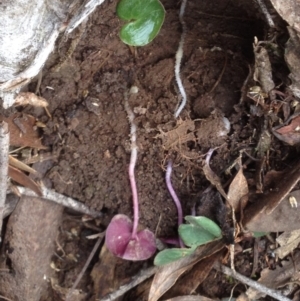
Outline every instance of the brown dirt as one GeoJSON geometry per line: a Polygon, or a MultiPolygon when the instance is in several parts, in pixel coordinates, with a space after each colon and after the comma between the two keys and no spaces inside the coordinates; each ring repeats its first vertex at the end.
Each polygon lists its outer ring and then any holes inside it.
{"type": "MultiPolygon", "coordinates": [[[[219,147],[211,164],[218,175],[238,154],[238,149],[249,145],[253,127],[248,125],[247,108],[244,104],[238,106],[241,96],[241,89],[249,72],[248,65],[253,63],[252,46],[254,36],[264,38],[264,22],[259,10],[248,1],[189,1],[185,16],[187,32],[181,75],[188,97],[188,104],[176,123],[174,113],[179,100],[177,87],[174,76],[174,59],[181,33],[181,27],[178,17],[179,3],[172,0],[164,0],[166,19],[159,35],[150,45],[132,50],[120,41],[118,34],[121,24],[115,12],[116,2],[108,0],[93,13],[73,54],[56,72],[50,70],[68,50],[69,42],[61,42],[59,51],[54,53],[45,69],[40,89],[41,95],[49,101],[49,111],[54,118],[50,119],[38,108],[32,113],[47,125],[43,132],[43,143],[58,155],[57,161],[47,174],[57,192],[70,196],[105,214],[98,227],[103,230],[115,214],[122,213],[132,216],[132,198],[127,171],[130,155],[129,125],[124,107],[124,93],[134,84],[140,91],[128,100],[136,114],[138,154],[136,174],[140,203],[140,223],[154,231],[160,236],[173,236],[176,232],[176,210],[165,184],[164,169],[169,156],[174,160],[173,184],[184,206],[185,214],[189,213],[198,194],[209,186],[201,169],[203,158],[210,147],[219,147]],[[229,119],[231,126],[228,136],[216,135],[222,128],[220,121],[224,116],[229,119]],[[215,89],[211,92],[226,62],[225,71],[215,89]],[[170,131],[179,131],[179,137],[170,141],[170,131]]],[[[57,274],[61,287],[71,287],[91,250],[92,243],[84,238],[86,234],[96,233],[76,220],[69,221],[63,223],[60,239],[67,253],[80,254],[79,263],[60,267],[64,271],[57,274]],[[70,229],[78,229],[78,236],[72,240],[66,236],[70,229]]],[[[128,264],[122,267],[127,276],[133,275],[140,266],[128,264]]],[[[93,290],[88,275],[79,286],[84,290],[93,290]]],[[[35,83],[29,88],[35,90],[35,83]]]]}

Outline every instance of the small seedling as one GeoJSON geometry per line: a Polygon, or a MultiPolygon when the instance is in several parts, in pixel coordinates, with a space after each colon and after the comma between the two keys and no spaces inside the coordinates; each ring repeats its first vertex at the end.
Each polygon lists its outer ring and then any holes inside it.
{"type": "MultiPolygon", "coordinates": [[[[129,177],[131,186],[133,201],[134,220],[133,224],[130,218],[125,215],[121,214],[114,216],[107,228],[106,233],[105,243],[108,249],[115,255],[124,259],[134,261],[145,260],[151,257],[156,252],[156,244],[155,235],[150,230],[146,229],[138,231],[139,212],[137,188],[135,178],[134,172],[137,156],[138,149],[136,143],[136,126],[134,122],[134,114],[130,108],[128,102],[128,96],[125,92],[125,108],[127,112],[131,127],[131,157],[129,167],[129,177]]],[[[129,93],[134,93],[135,89],[132,87],[129,93]]]]}
{"type": "Polygon", "coordinates": [[[165,15],[165,11],[163,6],[159,0],[122,0],[118,3],[117,10],[117,15],[122,19],[129,22],[122,27],[120,33],[120,37],[123,42],[131,46],[143,46],[149,43],[156,37],[160,30],[164,20],[165,15]]]}
{"type": "Polygon", "coordinates": [[[209,219],[203,216],[186,216],[185,220],[189,222],[189,224],[183,224],[179,226],[179,234],[181,238],[184,243],[188,248],[181,248],[167,249],[162,251],[157,254],[154,260],[154,264],[158,266],[170,263],[193,253],[197,247],[208,243],[215,240],[222,238],[222,233],[220,227],[216,223],[209,219]]]}

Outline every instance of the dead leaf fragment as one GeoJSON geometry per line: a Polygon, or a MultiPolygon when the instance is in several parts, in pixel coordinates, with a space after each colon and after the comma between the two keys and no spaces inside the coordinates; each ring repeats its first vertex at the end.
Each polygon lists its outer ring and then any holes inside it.
{"type": "Polygon", "coordinates": [[[48,103],[46,99],[35,94],[31,92],[22,92],[18,94],[15,100],[15,106],[19,106],[30,105],[38,107],[47,107],[48,105],[48,103]]]}
{"type": "Polygon", "coordinates": [[[22,185],[30,189],[35,192],[38,196],[42,196],[42,193],[40,188],[36,182],[35,182],[22,172],[19,170],[11,166],[9,166],[8,174],[13,180],[22,185]]]}
{"type": "Polygon", "coordinates": [[[300,116],[298,116],[294,118],[289,125],[287,125],[275,130],[273,130],[274,135],[279,139],[284,142],[292,146],[297,144],[300,143],[300,116]]]}
{"type": "Polygon", "coordinates": [[[193,296],[187,295],[189,296],[181,296],[173,298],[166,300],[167,301],[216,301],[216,299],[212,299],[202,296],[193,296]]]}
{"type": "Polygon", "coordinates": [[[276,240],[279,244],[282,247],[277,248],[274,252],[278,255],[278,257],[282,259],[297,248],[300,242],[300,229],[292,231],[287,231],[281,234],[276,240]]]}
{"type": "Polygon", "coordinates": [[[10,145],[20,147],[30,147],[40,149],[46,149],[46,147],[42,145],[38,132],[35,126],[36,121],[35,117],[27,114],[16,113],[7,118],[2,118],[8,125],[10,133],[10,145]]]}
{"type": "Polygon", "coordinates": [[[241,202],[242,198],[243,198],[248,195],[249,192],[248,185],[247,181],[243,173],[243,169],[241,164],[241,160],[239,160],[239,170],[238,172],[231,183],[229,187],[228,194],[228,201],[234,210],[238,212],[244,208],[247,203],[247,200],[243,199],[243,202],[241,202]]]}
{"type": "MultiPolygon", "coordinates": [[[[289,261],[281,261],[283,267],[277,266],[275,270],[271,270],[267,268],[261,272],[261,277],[258,282],[266,286],[266,287],[276,289],[285,285],[291,280],[296,281],[300,279],[300,274],[299,270],[300,266],[300,254],[298,251],[293,259],[289,261]]],[[[249,288],[246,293],[250,300],[257,300],[265,296],[265,295],[252,288],[249,288]]]]}
{"type": "Polygon", "coordinates": [[[264,93],[269,93],[273,88],[274,90],[275,85],[272,79],[272,69],[267,50],[263,47],[261,43],[255,43],[254,45],[255,65],[254,76],[254,80],[260,83],[261,86],[264,93]]]}
{"type": "Polygon", "coordinates": [[[150,290],[149,297],[148,301],[156,301],[167,291],[174,285],[177,280],[183,273],[189,269],[195,264],[201,260],[223,249],[224,245],[223,241],[215,241],[204,246],[198,247],[193,254],[190,255],[167,265],[160,267],[158,271],[154,277],[150,290]]]}
{"type": "MultiPolygon", "coordinates": [[[[299,217],[300,213],[300,206],[296,207],[290,205],[289,199],[292,195],[297,201],[300,205],[300,202],[300,190],[296,190],[287,195],[273,211],[269,215],[266,209],[264,209],[260,212],[247,223],[246,226],[250,231],[257,232],[276,232],[291,231],[300,229],[300,221],[299,217]]],[[[260,202],[263,201],[259,199],[256,201],[260,202]]]]}

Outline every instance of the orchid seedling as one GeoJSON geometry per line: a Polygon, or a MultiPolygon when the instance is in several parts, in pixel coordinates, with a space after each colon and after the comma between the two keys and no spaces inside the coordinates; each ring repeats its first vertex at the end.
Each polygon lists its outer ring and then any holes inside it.
{"type": "Polygon", "coordinates": [[[145,1],[135,0],[122,0],[118,3],[117,10],[117,14],[122,20],[129,21],[121,29],[120,33],[120,37],[123,42],[131,46],[143,46],[151,42],[156,36],[159,32],[164,20],[165,15],[165,11],[163,6],[159,0],[149,0],[145,1]]]}
{"type": "Polygon", "coordinates": [[[157,254],[154,260],[154,264],[158,266],[173,262],[179,259],[189,255],[193,253],[198,246],[206,244],[214,240],[222,238],[222,232],[219,226],[213,221],[206,217],[202,216],[186,216],[185,219],[189,224],[183,224],[182,213],[182,208],[181,203],[175,192],[171,183],[171,179],[172,165],[171,161],[169,161],[166,174],[166,183],[169,191],[172,197],[177,208],[178,216],[178,230],[180,238],[180,244],[181,248],[176,248],[166,249],[162,251],[157,254]]]}
{"type": "MultiPolygon", "coordinates": [[[[139,217],[139,209],[137,188],[134,171],[137,159],[138,149],[136,143],[136,126],[134,122],[134,114],[129,106],[128,99],[128,93],[125,93],[125,108],[127,112],[131,127],[131,157],[128,172],[131,186],[133,202],[133,209],[134,215],[133,224],[129,217],[123,214],[119,214],[113,217],[106,231],[105,243],[108,249],[115,255],[123,259],[134,261],[145,260],[151,257],[156,252],[156,244],[155,235],[150,230],[146,229],[138,231],[139,217]]],[[[131,87],[129,94],[136,93],[137,87],[131,87]]]]}

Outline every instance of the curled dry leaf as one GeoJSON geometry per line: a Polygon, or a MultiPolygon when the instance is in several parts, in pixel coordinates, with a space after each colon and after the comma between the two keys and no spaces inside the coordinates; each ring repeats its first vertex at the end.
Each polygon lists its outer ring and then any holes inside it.
{"type": "Polygon", "coordinates": [[[238,162],[239,167],[239,171],[238,172],[231,183],[229,187],[228,194],[228,201],[235,211],[239,211],[243,209],[244,208],[246,204],[246,200],[243,198],[248,195],[249,192],[248,185],[247,181],[243,173],[243,167],[242,169],[241,158],[238,162]]]}
{"type": "Polygon", "coordinates": [[[48,105],[48,103],[45,98],[37,96],[37,95],[31,92],[22,92],[18,94],[15,100],[15,106],[19,106],[30,105],[38,107],[47,107],[48,105]]]}
{"type": "Polygon", "coordinates": [[[156,301],[167,291],[175,284],[178,278],[195,264],[201,260],[219,251],[224,248],[224,243],[219,240],[197,248],[194,253],[175,262],[166,265],[159,268],[158,271],[154,277],[150,290],[149,295],[149,301],[156,301]]]}

